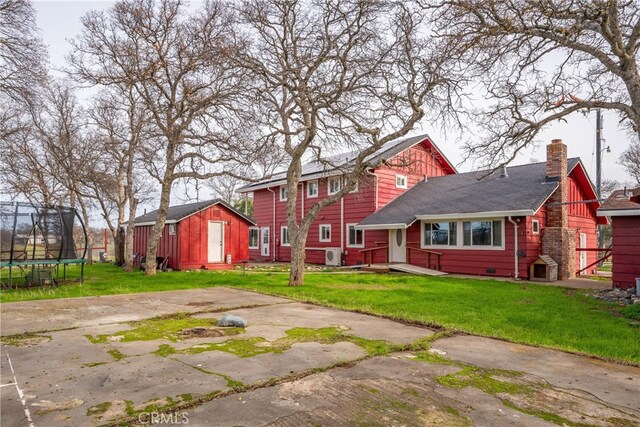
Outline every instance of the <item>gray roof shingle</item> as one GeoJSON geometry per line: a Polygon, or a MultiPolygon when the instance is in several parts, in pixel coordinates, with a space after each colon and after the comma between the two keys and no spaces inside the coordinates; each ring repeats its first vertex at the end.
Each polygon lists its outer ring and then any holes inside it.
{"type": "MultiPolygon", "coordinates": [[[[445,215],[528,210],[537,211],[558,186],[557,181],[547,180],[545,162],[525,165],[508,167],[508,177],[501,178],[499,170],[479,180],[483,172],[470,172],[431,178],[424,182],[420,182],[385,206],[360,222],[358,226],[370,226],[395,224],[408,226],[416,220],[416,216],[427,215],[445,215]]],[[[577,157],[568,161],[569,173],[580,161],[577,157]]]]}
{"type": "MultiPolygon", "coordinates": [[[[209,207],[218,204],[222,205],[250,223],[255,225],[255,222],[249,217],[245,215],[227,203],[220,199],[207,200],[209,201],[196,202],[182,205],[172,206],[168,208],[166,221],[176,221],[177,222],[185,218],[209,207]]],[[[137,224],[151,222],[155,222],[157,217],[158,210],[155,210],[135,218],[135,223],[137,224]]]]}
{"type": "MultiPolygon", "coordinates": [[[[322,162],[314,161],[302,165],[302,172],[301,176],[303,180],[307,176],[324,173],[329,173],[349,169],[353,164],[358,155],[359,151],[357,150],[331,156],[324,158],[322,162]]],[[[423,140],[430,138],[426,133],[418,136],[397,139],[386,143],[377,151],[366,158],[364,162],[371,166],[375,166],[423,140]]],[[[237,191],[242,192],[252,191],[256,187],[262,187],[266,184],[286,180],[286,172],[281,172],[274,175],[268,179],[254,183],[242,187],[237,191]]],[[[445,161],[455,170],[453,166],[444,155],[440,153],[445,161]]]]}

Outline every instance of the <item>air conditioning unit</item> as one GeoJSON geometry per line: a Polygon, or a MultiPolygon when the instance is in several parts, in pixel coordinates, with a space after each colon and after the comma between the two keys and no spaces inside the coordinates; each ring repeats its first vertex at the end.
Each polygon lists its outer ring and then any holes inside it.
{"type": "Polygon", "coordinates": [[[327,248],[325,251],[325,265],[330,266],[340,266],[341,264],[341,249],[339,248],[327,248]]]}

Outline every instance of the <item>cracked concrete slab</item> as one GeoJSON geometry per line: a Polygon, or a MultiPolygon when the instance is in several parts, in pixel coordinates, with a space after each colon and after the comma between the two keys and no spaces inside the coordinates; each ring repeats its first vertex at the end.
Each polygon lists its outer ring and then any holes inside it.
{"type": "Polygon", "coordinates": [[[473,336],[456,336],[438,340],[432,343],[432,348],[444,351],[447,357],[486,368],[523,371],[544,379],[557,387],[583,391],[612,404],[640,411],[640,368],[636,367],[626,366],[554,350],[538,348],[491,339],[473,336]]]}
{"type": "Polygon", "coordinates": [[[179,312],[191,313],[200,311],[256,305],[264,305],[290,302],[290,300],[226,288],[208,288],[173,291],[106,296],[19,302],[4,304],[0,317],[2,325],[2,336],[12,335],[29,331],[55,330],[137,320],[179,312]]]}
{"type": "Polygon", "coordinates": [[[137,425],[139,415],[161,410],[178,417],[187,416],[190,425],[275,425],[279,426],[318,425],[490,425],[537,426],[578,423],[607,426],[640,424],[640,405],[634,405],[640,369],[603,362],[584,357],[475,337],[459,336],[433,341],[432,348],[442,351],[447,359],[429,353],[393,352],[383,357],[369,357],[362,340],[383,340],[390,344],[407,344],[432,336],[434,331],[388,320],[229,289],[211,289],[106,297],[30,302],[32,315],[23,303],[2,305],[3,334],[7,325],[13,331],[65,328],[21,341],[22,346],[0,345],[1,385],[10,381],[7,355],[11,358],[26,405],[21,402],[14,384],[0,388],[2,426],[27,425],[24,409],[29,409],[35,426],[77,426],[106,424],[124,419],[137,425]],[[193,317],[217,318],[226,312],[242,315],[250,325],[238,335],[204,338],[190,336],[173,343],[174,337],[139,341],[91,341],[84,336],[111,335],[134,328],[129,323],[113,323],[115,318],[125,322],[180,312],[192,313],[220,308],[221,313],[201,313],[193,317]],[[323,334],[304,336],[298,341],[286,332],[303,327],[306,332],[329,327],[346,335],[323,340],[323,334]],[[221,351],[231,341],[239,344],[237,350],[221,351]],[[172,347],[166,354],[155,354],[162,344],[172,347]],[[54,320],[46,329],[42,327],[48,312],[54,320]],[[261,354],[255,350],[265,346],[271,351],[261,354]],[[501,372],[495,368],[524,373],[501,372]],[[199,345],[206,351],[194,351],[199,345]]]}

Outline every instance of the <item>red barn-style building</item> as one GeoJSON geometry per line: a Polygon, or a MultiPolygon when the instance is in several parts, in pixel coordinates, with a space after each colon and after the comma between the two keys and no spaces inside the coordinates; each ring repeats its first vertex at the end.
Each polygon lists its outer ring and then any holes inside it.
{"type": "Polygon", "coordinates": [[[611,218],[612,236],[612,260],[613,264],[612,275],[612,284],[614,288],[628,289],[636,286],[636,278],[640,278],[640,187],[632,190],[617,190],[606,200],[598,211],[598,216],[611,218]]]}
{"type": "MultiPolygon", "coordinates": [[[[547,162],[512,167],[494,172],[458,173],[444,155],[427,135],[393,141],[366,160],[370,167],[360,181],[357,189],[335,204],[322,210],[311,227],[306,249],[307,261],[313,263],[356,265],[364,262],[383,263],[406,263],[453,273],[528,278],[530,265],[541,255],[548,255],[558,263],[558,279],[574,277],[578,271],[595,261],[596,252],[576,251],[576,248],[596,248],[597,196],[580,159],[567,159],[567,147],[558,139],[547,147],[547,162]]],[[[243,187],[240,192],[253,192],[256,227],[250,227],[250,260],[290,261],[290,252],[286,239],[285,175],[283,174],[269,180],[243,187]]],[[[344,169],[353,156],[345,155],[344,163],[326,171],[317,162],[303,166],[297,212],[300,219],[315,202],[340,186],[344,169]]]]}
{"type": "MultiPolygon", "coordinates": [[[[169,207],[165,227],[158,245],[157,253],[159,257],[169,257],[167,267],[178,270],[199,269],[231,269],[235,263],[248,259],[248,245],[249,227],[255,225],[254,221],[223,201],[218,199],[169,207]]],[[[148,239],[154,226],[157,214],[157,210],[135,218],[134,252],[145,256],[148,239]]]]}

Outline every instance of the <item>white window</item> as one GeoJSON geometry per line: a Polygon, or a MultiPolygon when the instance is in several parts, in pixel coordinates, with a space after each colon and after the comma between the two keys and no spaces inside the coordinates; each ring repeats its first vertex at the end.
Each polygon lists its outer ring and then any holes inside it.
{"type": "Polygon", "coordinates": [[[333,195],[339,192],[341,187],[341,180],[338,176],[333,178],[329,178],[328,183],[328,195],[333,195]]]}
{"type": "Polygon", "coordinates": [[[532,221],[532,233],[534,234],[538,234],[540,233],[539,220],[535,219],[533,220],[532,221]]]}
{"type": "Polygon", "coordinates": [[[169,235],[175,235],[176,233],[176,224],[169,224],[168,227],[169,235]]]}
{"type": "Polygon", "coordinates": [[[286,201],[288,197],[288,191],[287,187],[282,186],[281,188],[280,186],[280,201],[286,201]]]}
{"type": "Polygon", "coordinates": [[[467,247],[471,246],[486,247],[503,247],[503,220],[476,220],[474,221],[463,221],[463,246],[467,247]]]}
{"type": "Polygon", "coordinates": [[[352,223],[353,224],[346,224],[347,238],[347,247],[364,247],[364,230],[360,230],[355,228],[356,224],[352,223]]]}
{"type": "Polygon", "coordinates": [[[318,196],[318,181],[311,181],[307,183],[307,197],[309,198],[313,198],[318,196]]]}
{"type": "Polygon", "coordinates": [[[406,189],[407,187],[407,176],[398,174],[397,176],[396,174],[396,187],[398,188],[402,188],[406,189]]]}
{"type": "Polygon", "coordinates": [[[249,248],[252,249],[258,249],[259,245],[259,231],[258,227],[250,227],[249,230],[249,248]]]}
{"type": "Polygon", "coordinates": [[[457,222],[427,222],[423,224],[423,246],[457,246],[457,222]]]}
{"type": "Polygon", "coordinates": [[[288,228],[287,226],[282,226],[281,229],[281,238],[280,245],[283,246],[290,246],[290,241],[289,237],[288,228]]]}
{"type": "Polygon", "coordinates": [[[322,242],[331,242],[331,225],[329,224],[323,224],[319,226],[319,241],[322,242]]]}

